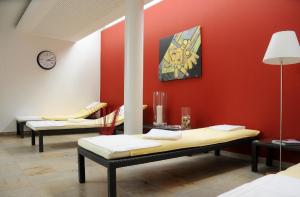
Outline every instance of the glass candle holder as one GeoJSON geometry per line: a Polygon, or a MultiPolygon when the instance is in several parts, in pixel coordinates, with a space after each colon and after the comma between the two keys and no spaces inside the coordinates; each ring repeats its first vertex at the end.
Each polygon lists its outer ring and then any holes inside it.
{"type": "Polygon", "coordinates": [[[166,108],[166,93],[164,92],[155,91],[153,94],[153,109],[154,119],[153,124],[156,126],[161,126],[166,125],[166,120],[165,116],[166,108]]]}
{"type": "Polygon", "coordinates": [[[189,107],[182,107],[181,110],[181,125],[182,129],[190,129],[191,127],[191,108],[189,107]]]}

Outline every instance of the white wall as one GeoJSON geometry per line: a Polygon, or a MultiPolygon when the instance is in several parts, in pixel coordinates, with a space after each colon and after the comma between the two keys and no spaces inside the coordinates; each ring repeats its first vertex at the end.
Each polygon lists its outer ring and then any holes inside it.
{"type": "MultiPolygon", "coordinates": [[[[0,132],[15,131],[15,116],[20,115],[40,115],[44,114],[55,115],[62,115],[75,112],[89,103],[99,99],[100,85],[100,33],[97,32],[75,43],[26,35],[16,32],[14,25],[7,25],[2,16],[4,11],[0,9],[0,34],[0,132]],[[49,50],[55,52],[57,59],[57,64],[53,69],[48,71],[40,68],[36,61],[37,54],[43,50],[49,50]]],[[[13,5],[6,5],[6,12],[12,11],[9,6],[13,5]]]]}

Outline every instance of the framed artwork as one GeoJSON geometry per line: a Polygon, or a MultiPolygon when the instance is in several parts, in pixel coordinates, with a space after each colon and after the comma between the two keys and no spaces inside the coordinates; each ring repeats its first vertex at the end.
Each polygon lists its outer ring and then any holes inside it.
{"type": "Polygon", "coordinates": [[[168,37],[164,38],[160,40],[159,59],[159,77],[160,81],[165,81],[181,79],[193,78],[201,76],[201,69],[202,65],[201,58],[201,37],[200,26],[197,26],[181,32],[180,32],[168,37]]]}

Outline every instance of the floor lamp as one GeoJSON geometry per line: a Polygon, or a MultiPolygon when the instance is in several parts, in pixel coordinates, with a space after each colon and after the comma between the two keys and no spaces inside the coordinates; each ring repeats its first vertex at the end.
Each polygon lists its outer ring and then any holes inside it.
{"type": "Polygon", "coordinates": [[[282,142],[283,128],[282,105],[283,75],[283,67],[284,65],[295,64],[300,63],[300,48],[299,43],[297,39],[296,33],[293,31],[280,31],[282,32],[277,32],[273,34],[263,59],[263,63],[273,65],[280,65],[280,140],[279,138],[280,144],[279,167],[279,171],[281,171],[282,155],[282,142]]]}

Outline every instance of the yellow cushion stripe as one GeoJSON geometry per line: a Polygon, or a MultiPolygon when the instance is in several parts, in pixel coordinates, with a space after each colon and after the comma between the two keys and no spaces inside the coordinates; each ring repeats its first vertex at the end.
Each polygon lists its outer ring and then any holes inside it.
{"type": "Polygon", "coordinates": [[[91,108],[87,109],[83,109],[76,113],[71,115],[61,116],[43,116],[41,117],[45,120],[67,120],[72,118],[74,119],[85,118],[91,115],[96,112],[102,108],[106,107],[107,105],[107,103],[98,103],[98,104],[91,108]]]}

